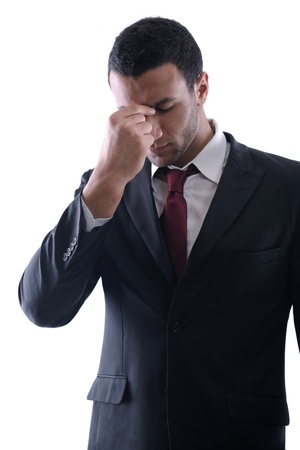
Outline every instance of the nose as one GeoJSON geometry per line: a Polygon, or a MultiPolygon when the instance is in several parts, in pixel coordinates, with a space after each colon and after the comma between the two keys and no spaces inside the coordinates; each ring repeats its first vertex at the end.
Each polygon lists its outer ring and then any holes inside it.
{"type": "Polygon", "coordinates": [[[155,118],[155,113],[153,116],[149,116],[147,117],[147,121],[151,123],[152,127],[152,129],[151,133],[154,139],[154,142],[158,140],[158,139],[162,137],[163,133],[162,129],[160,125],[159,120],[157,116],[155,118]]]}

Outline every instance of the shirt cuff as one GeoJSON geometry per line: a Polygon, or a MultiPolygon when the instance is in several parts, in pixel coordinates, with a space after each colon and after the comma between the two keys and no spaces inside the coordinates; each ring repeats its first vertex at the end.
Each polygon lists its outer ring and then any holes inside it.
{"type": "Polygon", "coordinates": [[[102,226],[103,225],[111,219],[111,217],[107,218],[94,218],[91,212],[81,197],[81,204],[84,215],[85,221],[85,228],[87,232],[89,232],[93,230],[93,228],[102,226]]]}

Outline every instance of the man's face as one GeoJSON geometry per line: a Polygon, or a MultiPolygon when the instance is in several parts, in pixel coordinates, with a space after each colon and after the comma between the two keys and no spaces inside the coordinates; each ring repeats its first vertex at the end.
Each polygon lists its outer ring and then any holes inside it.
{"type": "Polygon", "coordinates": [[[198,101],[201,96],[200,79],[204,73],[199,78],[195,84],[194,92],[189,91],[185,80],[175,65],[171,64],[166,64],[158,68],[151,70],[136,78],[125,77],[114,72],[110,73],[110,85],[119,110],[133,103],[146,105],[155,108],[156,112],[153,116],[147,116],[146,120],[152,124],[152,134],[154,138],[154,143],[148,150],[147,157],[155,166],[162,167],[172,164],[182,167],[194,158],[203,147],[203,133],[199,117],[202,102],[198,101]]]}

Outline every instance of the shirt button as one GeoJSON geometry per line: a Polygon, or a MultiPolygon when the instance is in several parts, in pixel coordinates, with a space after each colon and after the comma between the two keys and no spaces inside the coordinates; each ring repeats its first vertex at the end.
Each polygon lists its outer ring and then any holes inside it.
{"type": "Polygon", "coordinates": [[[176,321],[175,321],[171,324],[171,328],[172,332],[176,333],[180,331],[181,330],[181,326],[180,322],[176,321]]]}

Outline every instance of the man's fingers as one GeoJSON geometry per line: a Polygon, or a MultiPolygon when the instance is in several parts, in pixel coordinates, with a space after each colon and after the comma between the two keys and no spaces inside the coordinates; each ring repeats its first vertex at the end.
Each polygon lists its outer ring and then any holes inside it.
{"type": "Polygon", "coordinates": [[[152,124],[146,121],[144,121],[138,124],[138,128],[141,134],[145,135],[147,134],[151,134],[152,128],[152,124]]]}
{"type": "Polygon", "coordinates": [[[141,115],[145,117],[145,116],[149,116],[155,114],[155,109],[149,106],[145,105],[132,104],[126,107],[125,107],[120,110],[122,117],[127,118],[132,116],[136,116],[140,117],[141,115]]]}

